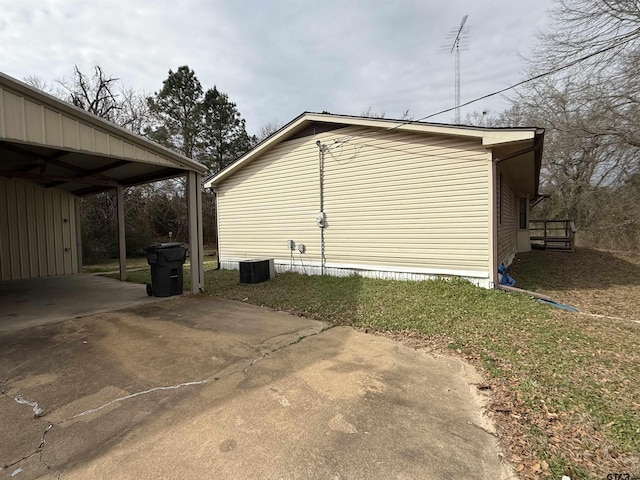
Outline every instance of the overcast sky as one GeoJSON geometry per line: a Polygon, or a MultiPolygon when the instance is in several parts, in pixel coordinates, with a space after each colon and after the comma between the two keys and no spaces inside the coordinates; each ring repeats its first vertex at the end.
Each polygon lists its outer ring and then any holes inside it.
{"type": "MultiPolygon", "coordinates": [[[[322,111],[358,115],[370,108],[375,112],[384,112],[387,118],[399,118],[406,109],[415,119],[454,106],[454,56],[446,49],[448,33],[456,29],[464,15],[469,14],[467,47],[461,54],[461,97],[462,103],[522,80],[524,65],[521,57],[530,55],[539,30],[547,24],[552,0],[225,0],[0,0],[0,71],[19,79],[34,75],[50,83],[71,74],[74,63],[87,73],[97,63],[109,74],[121,79],[126,86],[149,93],[159,90],[169,71],[185,64],[192,68],[205,89],[217,85],[238,107],[251,134],[270,121],[286,123],[304,111],[322,111]]],[[[462,118],[468,111],[501,111],[505,106],[504,97],[494,97],[462,109],[462,118]]],[[[430,119],[439,122],[452,122],[453,112],[430,119]]]]}

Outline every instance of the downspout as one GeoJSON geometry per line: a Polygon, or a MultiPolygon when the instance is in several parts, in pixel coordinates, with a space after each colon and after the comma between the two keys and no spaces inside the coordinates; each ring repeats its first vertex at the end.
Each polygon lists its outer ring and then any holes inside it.
{"type": "Polygon", "coordinates": [[[497,273],[498,269],[498,218],[496,205],[498,201],[497,192],[497,164],[496,159],[493,158],[493,153],[491,153],[491,173],[490,171],[491,184],[490,188],[491,196],[490,210],[491,214],[491,250],[489,279],[491,287],[496,288],[498,281],[498,277],[497,273]]]}
{"type": "MultiPolygon", "coordinates": [[[[535,160],[537,165],[541,160],[541,151],[543,143],[543,136],[536,133],[533,145],[515,152],[496,158],[492,158],[492,188],[493,196],[492,201],[494,206],[492,224],[493,245],[492,258],[492,266],[490,275],[490,279],[495,289],[498,284],[498,256],[499,252],[498,237],[498,219],[496,214],[495,205],[498,200],[497,195],[497,167],[500,162],[514,158],[518,156],[533,152],[536,158],[535,160]]],[[[537,185],[539,181],[539,168],[536,179],[536,194],[537,192],[537,185]]]]}
{"type": "Polygon", "coordinates": [[[320,238],[321,260],[321,275],[324,275],[325,255],[325,247],[324,232],[325,224],[324,201],[324,147],[319,139],[316,143],[319,149],[319,205],[320,209],[316,219],[317,226],[320,228],[320,238]]]}

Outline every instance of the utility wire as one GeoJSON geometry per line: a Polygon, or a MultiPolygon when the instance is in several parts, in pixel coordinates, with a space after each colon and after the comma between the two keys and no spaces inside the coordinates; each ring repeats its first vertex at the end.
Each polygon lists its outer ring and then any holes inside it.
{"type": "MultiPolygon", "coordinates": [[[[636,38],[632,37],[615,43],[614,44],[578,58],[566,64],[516,83],[509,86],[466,102],[456,107],[448,108],[420,118],[416,120],[408,120],[383,130],[384,131],[390,131],[416,122],[420,122],[432,117],[455,110],[456,108],[466,106],[479,101],[505,92],[527,83],[559,72],[583,62],[593,57],[607,52],[631,42],[636,38]]],[[[368,134],[359,135],[360,138],[372,135],[379,132],[372,132],[368,134]]],[[[335,140],[336,144],[341,140],[335,140]]],[[[344,141],[348,142],[350,138],[344,141]]]]}
{"type": "MultiPolygon", "coordinates": [[[[635,38],[629,38],[627,39],[574,60],[564,65],[535,76],[529,78],[489,94],[477,98],[460,105],[462,107],[499,94],[535,80],[548,76],[566,69],[593,57],[614,49],[627,43],[631,42],[635,38]]],[[[426,116],[419,119],[416,121],[421,121],[456,109],[458,107],[452,107],[426,116]]],[[[397,128],[401,125],[399,125],[392,128],[397,128]]]]}

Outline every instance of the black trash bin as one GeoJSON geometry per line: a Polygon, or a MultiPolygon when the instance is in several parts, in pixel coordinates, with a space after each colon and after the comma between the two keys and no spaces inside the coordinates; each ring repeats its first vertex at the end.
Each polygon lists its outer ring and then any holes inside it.
{"type": "Polygon", "coordinates": [[[183,294],[183,265],[186,259],[186,249],[182,243],[173,243],[163,243],[144,247],[147,254],[147,261],[151,268],[151,284],[147,284],[147,293],[149,296],[164,297],[183,294]]]}

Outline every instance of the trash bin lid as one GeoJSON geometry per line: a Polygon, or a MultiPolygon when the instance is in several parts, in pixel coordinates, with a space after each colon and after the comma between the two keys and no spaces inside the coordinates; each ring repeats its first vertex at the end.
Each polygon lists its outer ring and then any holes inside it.
{"type": "Polygon", "coordinates": [[[178,242],[170,242],[168,243],[162,243],[149,245],[144,248],[144,250],[148,253],[157,253],[158,250],[165,249],[180,248],[184,248],[183,244],[178,242]]]}
{"type": "Polygon", "coordinates": [[[171,248],[182,247],[183,245],[182,243],[178,242],[170,242],[166,243],[159,243],[161,244],[157,245],[157,248],[162,249],[167,248],[171,248]]]}

